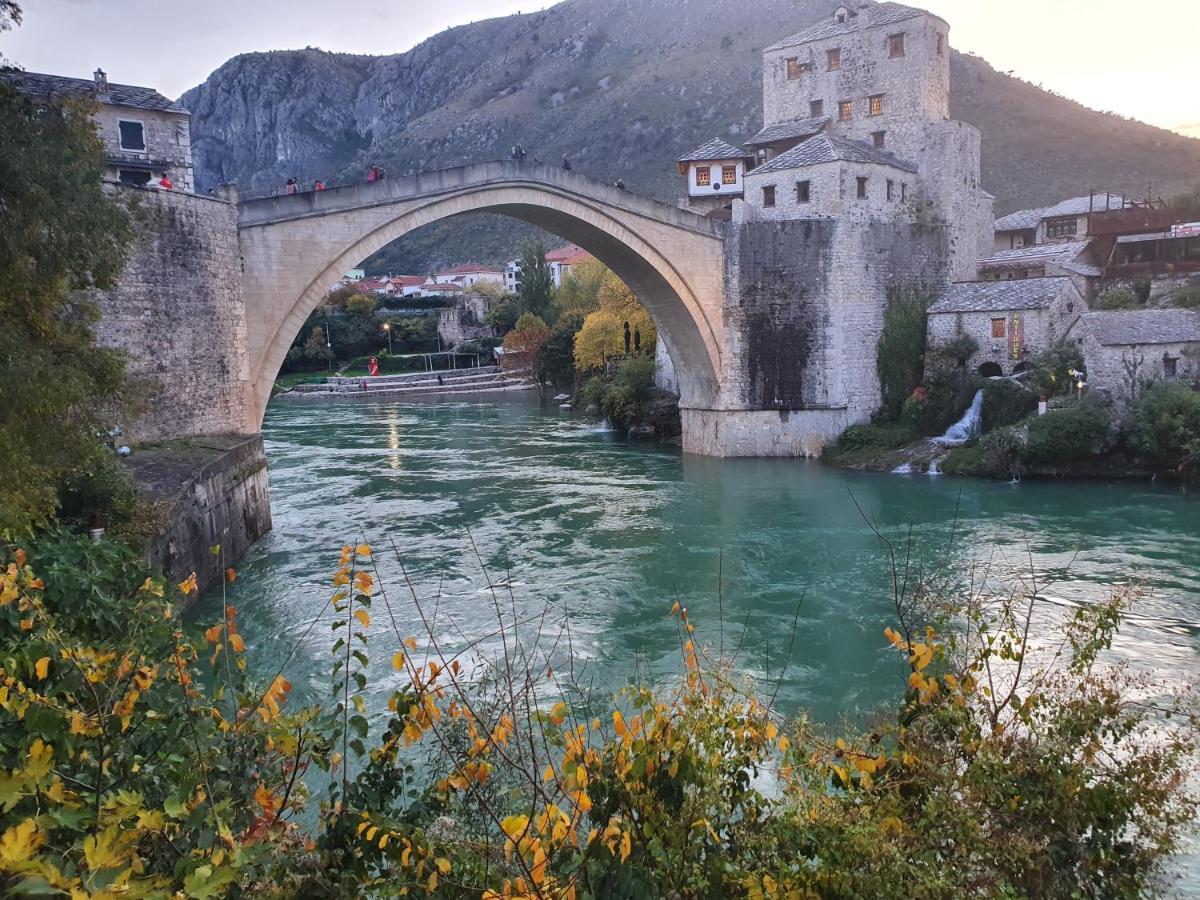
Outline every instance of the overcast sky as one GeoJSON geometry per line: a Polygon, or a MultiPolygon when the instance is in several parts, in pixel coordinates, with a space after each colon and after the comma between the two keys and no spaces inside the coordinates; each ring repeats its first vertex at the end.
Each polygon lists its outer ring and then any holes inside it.
{"type": "MultiPolygon", "coordinates": [[[[532,11],[548,4],[516,0],[149,0],[24,0],[25,25],[0,37],[0,53],[27,70],[88,77],[98,65],[107,70],[112,81],[153,86],[173,98],[198,83],[232,55],[248,51],[316,46],[329,50],[379,54],[402,52],[446,27],[493,16],[532,11]]],[[[1152,0],[1144,5],[1119,0],[913,0],[950,21],[953,46],[978,54],[997,67],[1101,110],[1110,110],[1168,128],[1193,127],[1200,137],[1200,91],[1196,90],[1200,17],[1200,0],[1152,0]]],[[[781,36],[806,24],[798,21],[781,25],[781,36]]]]}

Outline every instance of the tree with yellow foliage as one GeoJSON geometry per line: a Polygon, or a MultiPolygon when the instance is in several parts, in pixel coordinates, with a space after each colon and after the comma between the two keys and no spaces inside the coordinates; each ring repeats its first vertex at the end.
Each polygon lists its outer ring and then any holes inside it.
{"type": "Polygon", "coordinates": [[[650,354],[657,338],[653,321],[634,293],[612,272],[607,270],[598,292],[598,309],[586,317],[584,324],[575,341],[575,362],[578,370],[594,370],[603,368],[607,361],[625,355],[624,326],[628,321],[631,336],[636,333],[640,338],[641,353],[650,354]]]}

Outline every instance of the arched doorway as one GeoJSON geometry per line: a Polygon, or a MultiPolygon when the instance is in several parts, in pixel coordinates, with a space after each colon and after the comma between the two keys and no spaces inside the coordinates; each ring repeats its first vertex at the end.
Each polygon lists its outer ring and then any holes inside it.
{"type": "Polygon", "coordinates": [[[989,361],[979,365],[978,373],[981,377],[990,378],[1003,377],[1004,373],[1002,367],[997,363],[989,361]]]}

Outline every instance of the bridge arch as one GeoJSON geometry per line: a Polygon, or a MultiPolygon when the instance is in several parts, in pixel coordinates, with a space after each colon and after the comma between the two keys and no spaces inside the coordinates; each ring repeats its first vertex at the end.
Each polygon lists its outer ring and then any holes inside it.
{"type": "Polygon", "coordinates": [[[722,236],[719,225],[688,211],[679,210],[570,173],[519,163],[492,163],[322,192],[246,201],[238,209],[244,279],[253,425],[260,425],[273,382],[292,343],[309,316],[344,273],[387,244],[421,227],[469,213],[490,212],[533,224],[582,246],[615,272],[637,295],[653,318],[675,365],[683,406],[711,407],[719,392],[722,346],[722,236]]]}

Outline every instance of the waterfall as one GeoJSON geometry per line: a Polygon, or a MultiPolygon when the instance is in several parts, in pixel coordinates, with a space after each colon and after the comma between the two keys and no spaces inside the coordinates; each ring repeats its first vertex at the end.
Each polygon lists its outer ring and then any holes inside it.
{"type": "Polygon", "coordinates": [[[969,408],[960,420],[949,428],[943,436],[933,439],[935,443],[945,446],[960,446],[975,437],[979,431],[981,419],[981,411],[985,392],[981,389],[976,393],[969,408]]]}
{"type": "Polygon", "coordinates": [[[942,474],[940,468],[941,457],[932,459],[926,472],[930,476],[939,476],[942,474]]]}

